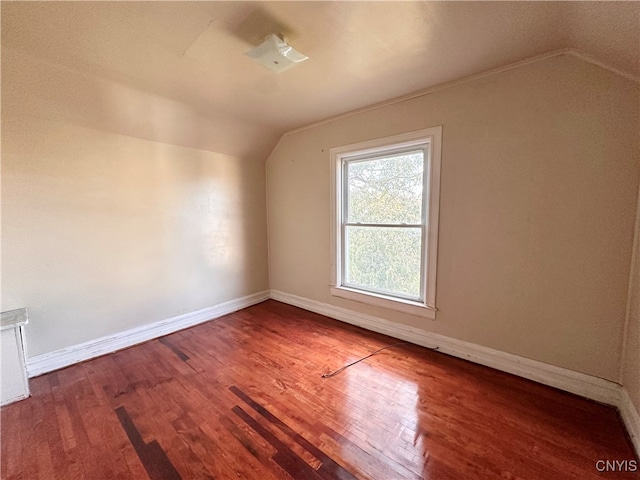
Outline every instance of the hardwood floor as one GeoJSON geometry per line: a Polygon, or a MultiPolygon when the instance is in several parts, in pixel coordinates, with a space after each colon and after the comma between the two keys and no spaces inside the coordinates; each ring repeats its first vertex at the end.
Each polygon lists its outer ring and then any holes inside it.
{"type": "Polygon", "coordinates": [[[3,479],[259,479],[534,479],[640,478],[640,472],[597,472],[597,460],[637,461],[615,409],[513,376],[412,345],[393,346],[329,379],[320,376],[398,340],[352,327],[272,300],[157,340],[32,379],[32,398],[1,408],[1,470],[3,479]]]}

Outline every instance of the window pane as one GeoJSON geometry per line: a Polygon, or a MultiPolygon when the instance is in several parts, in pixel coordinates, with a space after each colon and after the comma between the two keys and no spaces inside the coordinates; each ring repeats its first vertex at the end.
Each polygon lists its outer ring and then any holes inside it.
{"type": "Polygon", "coordinates": [[[345,285],[417,299],[420,297],[421,238],[422,229],[418,228],[364,227],[347,226],[345,234],[345,263],[344,281],[345,285]]]}
{"type": "Polygon", "coordinates": [[[415,151],[371,160],[347,162],[347,223],[394,223],[421,224],[421,218],[423,183],[423,151],[415,151]]]}

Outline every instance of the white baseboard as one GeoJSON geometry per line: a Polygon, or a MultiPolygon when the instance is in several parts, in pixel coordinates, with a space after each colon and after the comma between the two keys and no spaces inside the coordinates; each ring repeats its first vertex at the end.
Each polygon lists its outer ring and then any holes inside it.
{"type": "Polygon", "coordinates": [[[490,367],[607,404],[619,406],[621,398],[621,386],[613,382],[589,375],[511,354],[475,344],[395,323],[376,317],[276,290],[271,290],[271,298],[295,306],[396,338],[427,347],[437,347],[440,352],[490,367]]]}
{"type": "Polygon", "coordinates": [[[626,390],[614,382],[452,338],[399,324],[376,317],[276,290],[261,292],[115,334],[48,353],[27,358],[26,367],[30,378],[122,349],[190,327],[259,303],[270,298],[402,340],[428,347],[437,347],[440,352],[490,367],[617,407],[625,424],[637,452],[640,456],[640,417],[626,390]]]}
{"type": "Polygon", "coordinates": [[[26,362],[27,373],[30,378],[119,350],[181,330],[239,310],[261,302],[269,298],[269,291],[263,291],[216,305],[156,322],[62,349],[28,358],[26,362]]]}
{"type": "Polygon", "coordinates": [[[621,401],[618,407],[623,421],[626,427],[637,454],[640,458],[640,416],[636,407],[633,403],[626,389],[622,389],[621,401]]]}
{"type": "Polygon", "coordinates": [[[0,406],[5,406],[27,398],[31,395],[28,394],[20,394],[20,395],[4,399],[0,402],[0,406]]]}
{"type": "Polygon", "coordinates": [[[270,297],[275,300],[295,306],[399,339],[427,347],[437,347],[440,352],[522,377],[603,403],[617,407],[637,453],[640,457],[640,417],[626,390],[619,384],[604,379],[511,354],[475,344],[395,323],[376,317],[276,290],[271,290],[270,297]]]}

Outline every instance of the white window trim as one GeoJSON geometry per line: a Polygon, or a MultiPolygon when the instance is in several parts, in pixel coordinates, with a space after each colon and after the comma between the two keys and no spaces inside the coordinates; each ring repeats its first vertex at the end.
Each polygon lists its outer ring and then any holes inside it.
{"type": "Polygon", "coordinates": [[[363,142],[331,148],[330,152],[331,166],[331,254],[332,262],[330,286],[330,293],[338,297],[431,319],[436,317],[436,304],[437,251],[438,233],[442,131],[442,125],[430,128],[363,142]],[[427,190],[428,199],[427,236],[425,244],[423,272],[426,294],[423,301],[413,301],[349,288],[341,284],[341,234],[343,193],[342,188],[342,161],[344,157],[375,152],[384,152],[385,149],[391,150],[423,144],[428,143],[427,167],[429,171],[427,190]]]}

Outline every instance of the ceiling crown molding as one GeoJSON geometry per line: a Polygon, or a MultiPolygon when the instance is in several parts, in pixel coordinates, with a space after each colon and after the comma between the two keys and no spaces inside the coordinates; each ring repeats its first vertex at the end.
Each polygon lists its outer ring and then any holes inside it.
{"type": "Polygon", "coordinates": [[[552,51],[525,59],[483,72],[441,84],[389,100],[351,111],[287,131],[280,138],[266,161],[267,162],[272,158],[279,148],[285,137],[289,135],[310,129],[336,121],[360,114],[428,95],[435,92],[467,83],[508,71],[516,69],[562,55],[571,56],[604,69],[640,85],[640,77],[630,73],[623,71],[579,50],[569,47],[552,51]]]}
{"type": "Polygon", "coordinates": [[[567,48],[565,54],[570,55],[609,71],[615,74],[632,81],[636,83],[640,83],[640,76],[624,71],[609,64],[605,62],[600,60],[593,56],[574,48],[567,48]]]}

